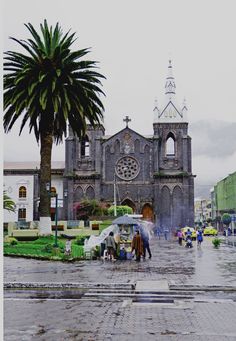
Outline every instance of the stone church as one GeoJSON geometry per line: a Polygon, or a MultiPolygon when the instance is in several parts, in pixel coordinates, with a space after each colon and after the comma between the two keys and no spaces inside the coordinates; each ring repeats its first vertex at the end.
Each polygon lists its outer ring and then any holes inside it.
{"type": "Polygon", "coordinates": [[[176,86],[172,71],[172,64],[169,60],[168,71],[165,86],[165,100],[163,105],[159,106],[155,102],[153,129],[152,135],[147,137],[141,135],[130,128],[130,119],[126,116],[124,120],[126,127],[112,136],[106,136],[104,126],[100,126],[94,129],[88,124],[86,136],[81,140],[74,136],[70,129],[65,143],[66,155],[64,175],[64,186],[68,194],[65,210],[68,220],[76,219],[75,204],[85,198],[98,200],[111,205],[114,201],[119,205],[127,205],[132,207],[134,213],[141,214],[146,218],[151,220],[160,226],[173,229],[179,226],[194,226],[194,177],[192,171],[191,139],[188,134],[187,109],[185,101],[181,108],[176,101],[176,86]]]}

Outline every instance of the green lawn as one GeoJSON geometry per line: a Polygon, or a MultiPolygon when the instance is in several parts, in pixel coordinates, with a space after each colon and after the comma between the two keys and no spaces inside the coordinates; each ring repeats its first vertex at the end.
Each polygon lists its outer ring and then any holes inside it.
{"type": "MultiPolygon", "coordinates": [[[[58,237],[58,248],[53,247],[55,241],[54,236],[40,237],[38,239],[31,241],[22,241],[18,240],[16,245],[12,245],[8,242],[4,242],[4,256],[18,256],[41,259],[56,260],[75,260],[84,259],[84,251],[83,246],[85,237],[89,237],[91,234],[95,234],[96,231],[87,231],[86,229],[78,236],[72,240],[71,247],[71,255],[67,257],[64,253],[66,238],[58,237]]],[[[99,224],[99,233],[112,224],[112,221],[108,220],[99,224]]]]}
{"type": "Polygon", "coordinates": [[[83,246],[75,244],[75,240],[72,240],[71,249],[72,251],[70,256],[65,256],[64,251],[66,239],[64,238],[58,238],[58,248],[53,248],[54,242],[54,237],[41,237],[34,241],[18,241],[16,245],[10,245],[10,243],[4,243],[4,255],[21,256],[32,258],[48,259],[55,260],[72,260],[81,259],[84,257],[84,253],[83,246]]]}

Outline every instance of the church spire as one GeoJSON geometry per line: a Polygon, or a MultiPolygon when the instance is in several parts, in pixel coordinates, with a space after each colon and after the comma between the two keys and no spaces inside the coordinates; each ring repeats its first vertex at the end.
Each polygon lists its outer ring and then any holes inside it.
{"type": "Polygon", "coordinates": [[[157,102],[155,102],[154,113],[154,123],[157,122],[187,122],[187,111],[188,111],[185,100],[182,107],[179,106],[177,101],[176,99],[175,92],[176,88],[175,81],[173,74],[173,70],[171,58],[169,61],[168,70],[168,74],[166,78],[165,89],[165,99],[163,105],[159,106],[158,107],[157,102]]]}
{"type": "Polygon", "coordinates": [[[176,89],[175,83],[174,76],[173,78],[172,64],[171,60],[169,60],[168,73],[166,80],[165,89],[165,94],[170,95],[176,94],[175,93],[175,87],[176,89]]]}

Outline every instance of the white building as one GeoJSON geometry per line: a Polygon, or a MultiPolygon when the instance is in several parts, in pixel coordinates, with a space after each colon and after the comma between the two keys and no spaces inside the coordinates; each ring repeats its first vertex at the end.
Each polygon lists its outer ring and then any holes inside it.
{"type": "MultiPolygon", "coordinates": [[[[3,185],[7,195],[13,200],[16,206],[16,212],[9,212],[4,209],[4,222],[29,222],[34,220],[38,220],[39,196],[39,183],[38,179],[40,175],[39,169],[40,167],[39,162],[4,162],[4,174],[3,185]]],[[[57,211],[60,219],[60,208],[63,207],[63,197],[63,182],[64,162],[52,162],[52,172],[51,187],[54,188],[59,197],[58,204],[59,210],[57,211]]],[[[52,219],[55,214],[55,198],[51,198],[51,209],[52,219]]]]}

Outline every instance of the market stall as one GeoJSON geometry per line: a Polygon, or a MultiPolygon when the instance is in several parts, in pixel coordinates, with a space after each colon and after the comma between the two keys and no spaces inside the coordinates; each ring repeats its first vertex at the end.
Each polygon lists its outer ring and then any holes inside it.
{"type": "Polygon", "coordinates": [[[117,233],[115,235],[115,240],[117,244],[117,256],[121,259],[132,259],[131,247],[133,235],[134,235],[135,229],[138,225],[136,221],[132,218],[126,215],[124,215],[124,216],[116,218],[112,223],[113,225],[117,225],[118,227],[117,233]]]}

